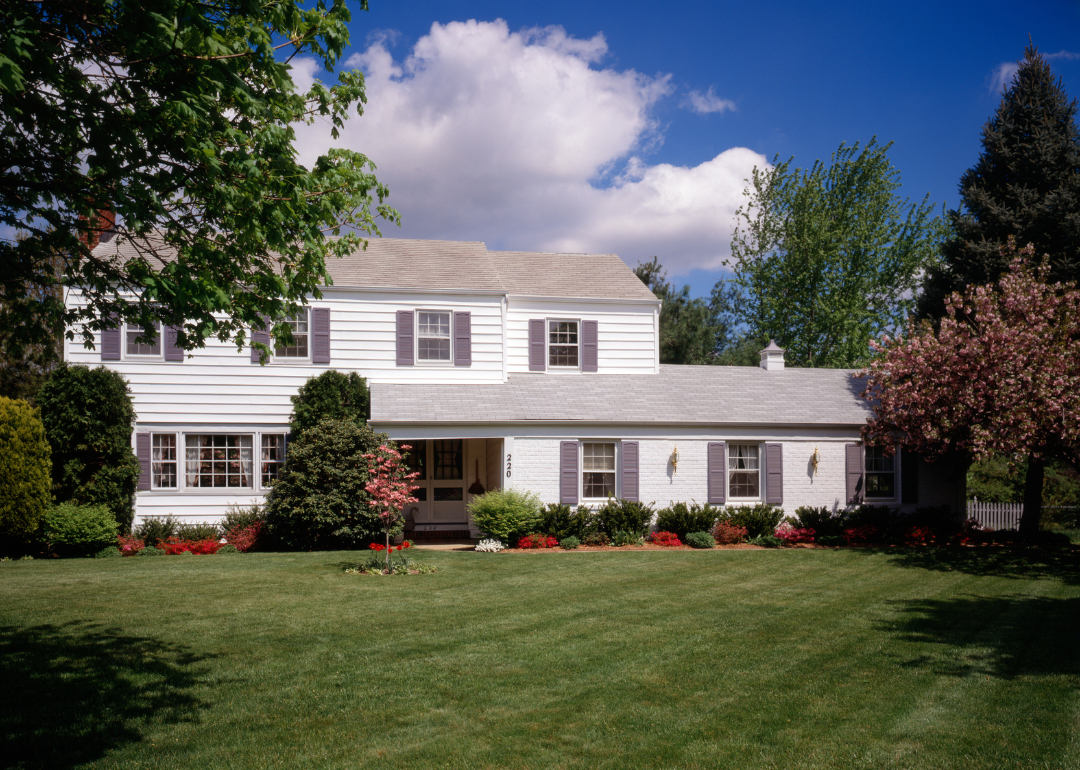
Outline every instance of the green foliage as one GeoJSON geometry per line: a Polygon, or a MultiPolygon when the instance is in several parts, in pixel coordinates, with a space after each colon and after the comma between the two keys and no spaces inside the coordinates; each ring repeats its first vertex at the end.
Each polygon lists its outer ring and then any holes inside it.
{"type": "Polygon", "coordinates": [[[643,536],[647,531],[654,515],[654,511],[651,505],[636,501],[632,501],[615,498],[609,498],[607,502],[597,508],[596,515],[599,519],[600,529],[610,537],[614,537],[617,532],[628,532],[643,536]]]}
{"type": "Polygon", "coordinates": [[[136,552],[135,556],[140,557],[165,556],[165,550],[153,546],[147,545],[146,547],[136,552]]]}
{"type": "Polygon", "coordinates": [[[116,543],[117,535],[117,524],[110,509],[103,505],[81,505],[69,502],[53,506],[46,513],[42,523],[41,536],[51,550],[61,556],[86,556],[96,552],[105,547],[116,543]]]}
{"type": "Polygon", "coordinates": [[[945,315],[945,300],[953,291],[962,292],[969,285],[990,285],[1008,270],[1008,258],[1001,253],[1010,236],[1021,247],[1032,243],[1036,259],[1049,254],[1049,282],[1080,280],[1080,138],[1076,120],[1077,102],[1070,100],[1060,80],[1056,81],[1046,60],[1034,46],[1029,46],[993,117],[983,126],[982,152],[975,166],[964,173],[960,181],[961,208],[948,212],[953,235],[942,246],[943,262],[929,269],[920,303],[920,316],[936,319],[945,315]]]}
{"type": "Polygon", "coordinates": [[[617,547],[631,545],[643,545],[645,541],[643,536],[640,532],[634,531],[615,530],[611,534],[610,545],[617,547]]]}
{"type": "Polygon", "coordinates": [[[769,548],[774,548],[784,546],[784,541],[772,534],[761,534],[746,541],[751,545],[769,548]]]}
{"type": "Polygon", "coordinates": [[[773,339],[786,351],[788,365],[807,367],[858,367],[870,358],[870,341],[904,324],[914,304],[913,293],[924,270],[934,261],[945,227],[926,199],[916,205],[897,197],[901,179],[886,155],[891,144],[879,146],[874,138],[866,147],[840,145],[828,164],[818,161],[808,170],[792,168],[792,159],[781,163],[777,156],[770,170],[753,169],[747,205],[739,210],[731,248],[736,284],[743,290],[750,338],[773,339]]]}
{"type": "Polygon", "coordinates": [[[674,532],[684,543],[687,535],[692,532],[707,532],[711,530],[720,514],[720,509],[708,504],[702,505],[696,503],[688,504],[680,502],[658,511],[656,523],[656,531],[674,532]]]}
{"type": "Polygon", "coordinates": [[[681,538],[685,543],[696,549],[710,549],[716,547],[716,542],[712,535],[708,532],[702,531],[695,531],[687,534],[685,538],[681,538]]]}
{"type": "Polygon", "coordinates": [[[897,534],[907,523],[907,518],[899,509],[886,506],[864,504],[846,513],[844,521],[844,528],[857,527],[872,527],[878,530],[880,536],[887,539],[891,535],[897,534]]]}
{"type": "Polygon", "coordinates": [[[230,504],[227,508],[225,515],[220,523],[220,529],[225,533],[235,530],[249,527],[260,521],[265,521],[265,512],[262,505],[254,503],[248,506],[230,504]]]}
{"type": "Polygon", "coordinates": [[[512,488],[500,489],[492,490],[476,497],[467,505],[473,520],[480,529],[505,543],[514,543],[520,537],[537,530],[542,520],[541,500],[533,493],[512,488]]]}
{"type": "Polygon", "coordinates": [[[589,534],[597,532],[599,528],[599,521],[595,513],[586,506],[582,505],[573,510],[569,505],[558,503],[548,504],[542,511],[541,521],[537,531],[552,536],[560,540],[567,537],[583,538],[589,534]]]}
{"type": "Polygon", "coordinates": [[[128,384],[121,374],[104,367],[92,368],[62,363],[52,373],[37,396],[47,439],[52,449],[52,477],[54,499],[88,505],[106,505],[112,512],[122,531],[128,531],[133,515],[132,502],[139,474],[139,465],[131,446],[135,415],[128,384]]]}
{"type": "Polygon", "coordinates": [[[24,540],[32,536],[51,503],[51,454],[39,413],[26,402],[0,396],[0,538],[24,540]]]}
{"type": "Polygon", "coordinates": [[[369,482],[368,462],[364,455],[374,453],[380,445],[392,443],[385,434],[376,434],[368,425],[344,420],[325,419],[299,435],[290,445],[283,474],[268,494],[266,508],[267,535],[270,539],[287,548],[306,550],[361,547],[376,539],[382,539],[382,523],[364,486],[369,482]]]}
{"type": "Polygon", "coordinates": [[[133,534],[137,539],[142,540],[147,547],[154,546],[159,543],[177,535],[179,523],[171,514],[165,517],[145,517],[133,530],[133,534]]]}
{"type": "Polygon", "coordinates": [[[719,515],[719,521],[747,529],[747,537],[752,539],[764,535],[772,536],[777,526],[784,516],[783,508],[773,505],[761,503],[751,506],[730,505],[725,507],[719,515]]]}
{"type": "Polygon", "coordinates": [[[289,429],[295,434],[315,425],[324,418],[365,422],[370,416],[369,391],[365,379],[354,372],[345,374],[335,370],[328,370],[308,380],[291,399],[294,406],[289,429]]]}
{"type": "Polygon", "coordinates": [[[559,546],[566,550],[573,550],[578,548],[582,545],[580,539],[574,536],[569,536],[559,540],[559,546]]]}
{"type": "Polygon", "coordinates": [[[219,540],[223,535],[221,527],[217,524],[206,522],[192,522],[190,523],[178,523],[175,528],[175,536],[182,540],[191,540],[195,541],[208,539],[219,540]]]}
{"type": "Polygon", "coordinates": [[[365,155],[338,145],[306,166],[299,163],[294,124],[315,121],[327,122],[335,139],[351,111],[359,113],[366,98],[362,72],[350,68],[329,88],[317,79],[306,93],[297,93],[289,63],[296,57],[313,58],[319,71],[331,71],[349,46],[350,5],[345,2],[307,4],[294,0],[223,0],[207,6],[168,0],[151,2],[3,3],[0,11],[0,226],[26,229],[29,238],[0,241],[0,329],[14,330],[11,344],[30,345],[47,341],[56,327],[90,340],[111,314],[146,327],[156,320],[180,328],[178,343],[185,349],[200,347],[208,338],[234,339],[241,347],[250,328],[270,316],[278,343],[292,337],[282,319],[329,282],[325,261],[363,248],[361,233],[377,233],[376,216],[397,223],[398,213],[382,202],[388,194],[365,155]],[[139,239],[143,256],[129,261],[92,258],[87,243],[112,226],[100,209],[113,209],[118,237],[139,239]],[[65,306],[56,290],[59,285],[86,287],[86,302],[65,306]],[[40,298],[36,307],[9,302],[18,297],[40,298]]]}
{"type": "Polygon", "coordinates": [[[230,544],[224,544],[216,551],[216,555],[232,555],[240,553],[238,549],[234,546],[230,544]]]}
{"type": "MultiPolygon", "coordinates": [[[[972,462],[967,475],[967,498],[984,502],[1023,503],[1028,463],[1027,457],[1015,460],[995,455],[981,461],[972,462]]],[[[1071,507],[1080,506],[1080,474],[1059,458],[1046,458],[1042,491],[1042,502],[1044,507],[1071,507]]]]}
{"type": "Polygon", "coordinates": [[[582,539],[582,544],[588,546],[606,546],[610,544],[611,540],[609,536],[602,532],[591,532],[582,539]]]}
{"type": "Polygon", "coordinates": [[[123,555],[119,548],[115,546],[108,546],[95,554],[95,558],[123,558],[123,555]]]}
{"type": "Polygon", "coordinates": [[[832,511],[826,506],[819,507],[801,506],[795,510],[793,525],[797,528],[812,528],[815,532],[815,537],[819,539],[824,536],[841,536],[844,526],[845,514],[843,510],[832,511]]]}

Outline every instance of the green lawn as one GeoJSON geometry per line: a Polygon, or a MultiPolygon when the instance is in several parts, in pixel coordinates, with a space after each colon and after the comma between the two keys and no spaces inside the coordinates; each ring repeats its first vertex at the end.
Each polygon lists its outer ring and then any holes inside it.
{"type": "Polygon", "coordinates": [[[342,573],[354,554],[334,553],[15,562],[0,563],[0,767],[245,768],[1076,768],[1080,767],[1080,553],[926,549],[489,554],[417,552],[440,570],[432,575],[384,578],[342,573]]]}

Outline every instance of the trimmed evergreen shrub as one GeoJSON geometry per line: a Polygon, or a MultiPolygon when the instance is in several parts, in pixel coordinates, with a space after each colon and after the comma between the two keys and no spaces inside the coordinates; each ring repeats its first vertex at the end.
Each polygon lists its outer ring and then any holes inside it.
{"type": "Polygon", "coordinates": [[[116,543],[118,526],[111,510],[105,505],[81,505],[69,502],[51,507],[46,513],[42,525],[41,536],[51,550],[59,556],[88,556],[116,543]]]}
{"type": "Polygon", "coordinates": [[[296,434],[315,426],[323,419],[350,420],[359,423],[365,423],[370,417],[370,397],[365,378],[353,372],[345,374],[336,370],[328,370],[308,380],[291,399],[294,406],[289,429],[296,434]]]}
{"type": "Polygon", "coordinates": [[[109,546],[96,553],[94,558],[122,558],[123,555],[119,548],[115,546],[109,546]]]}
{"type": "Polygon", "coordinates": [[[90,368],[86,366],[61,363],[50,375],[37,397],[46,436],[52,451],[53,498],[85,505],[105,505],[111,510],[122,531],[129,531],[133,515],[132,503],[139,475],[139,465],[131,445],[135,414],[128,385],[122,375],[104,367],[90,368]]]}
{"type": "Polygon", "coordinates": [[[761,534],[749,540],[749,544],[769,548],[774,548],[782,546],[785,544],[783,540],[771,534],[761,534]]]}
{"type": "Polygon", "coordinates": [[[845,524],[846,512],[842,510],[832,511],[826,506],[819,507],[802,506],[796,509],[792,522],[796,528],[804,529],[808,528],[814,530],[817,538],[842,535],[845,524]]]}
{"type": "Polygon", "coordinates": [[[0,539],[24,542],[33,536],[51,503],[51,452],[38,411],[27,402],[0,397],[0,539]]]}
{"type": "Polygon", "coordinates": [[[133,535],[138,539],[143,541],[147,547],[155,546],[159,543],[176,536],[179,523],[171,514],[165,517],[147,517],[134,528],[133,535]]]}
{"type": "Polygon", "coordinates": [[[599,521],[595,513],[586,506],[581,505],[574,509],[567,504],[551,503],[544,508],[541,515],[541,522],[538,529],[542,533],[553,536],[561,540],[568,537],[573,537],[580,540],[589,534],[599,531],[599,521]]]}
{"type": "Polygon", "coordinates": [[[576,536],[568,536],[559,541],[559,546],[566,550],[573,550],[579,548],[581,545],[581,541],[576,536]]]}
{"type": "Polygon", "coordinates": [[[697,549],[710,549],[716,547],[716,542],[710,532],[698,531],[689,533],[683,538],[683,542],[697,549]]]}
{"type": "Polygon", "coordinates": [[[476,497],[469,503],[468,508],[473,520],[477,526],[489,535],[505,542],[514,543],[521,537],[537,530],[542,519],[540,498],[533,493],[512,488],[507,489],[495,489],[476,497]]]}
{"type": "Polygon", "coordinates": [[[248,506],[228,505],[225,515],[220,523],[221,530],[226,533],[239,529],[243,529],[255,525],[257,521],[265,521],[265,513],[262,506],[256,502],[248,506]]]}
{"type": "Polygon", "coordinates": [[[240,553],[240,551],[234,546],[230,544],[225,544],[220,547],[216,552],[217,555],[231,555],[240,553]]]}
{"type": "Polygon", "coordinates": [[[368,461],[363,455],[373,453],[381,444],[394,445],[385,434],[376,434],[367,424],[329,418],[300,433],[290,445],[282,475],[268,493],[266,505],[266,533],[273,543],[290,549],[311,550],[359,548],[384,537],[381,519],[370,504],[371,498],[364,486],[369,482],[368,461]]]}
{"type": "Polygon", "coordinates": [[[163,549],[151,546],[147,546],[136,553],[136,557],[161,556],[165,556],[165,550],[163,549]]]}
{"type": "Polygon", "coordinates": [[[600,506],[596,511],[600,525],[600,529],[610,537],[614,537],[616,532],[630,532],[642,536],[646,534],[653,517],[654,511],[650,504],[614,498],[609,498],[607,502],[600,506]]]}
{"type": "Polygon", "coordinates": [[[902,539],[902,535],[908,524],[908,517],[899,509],[887,506],[863,504],[845,514],[844,527],[845,531],[852,528],[864,531],[871,529],[876,530],[877,534],[873,540],[886,540],[902,539]]]}
{"type": "Polygon", "coordinates": [[[703,532],[707,533],[713,528],[720,514],[720,509],[708,504],[702,505],[695,503],[688,504],[680,502],[658,511],[656,525],[657,531],[668,531],[677,534],[682,541],[686,542],[686,536],[692,532],[703,532]]]}
{"type": "Polygon", "coordinates": [[[221,527],[217,524],[206,522],[181,523],[176,526],[175,535],[178,539],[187,541],[218,540],[222,539],[223,533],[221,527]]]}
{"type": "Polygon", "coordinates": [[[783,509],[778,506],[762,503],[751,506],[744,506],[730,505],[725,507],[720,515],[720,521],[747,529],[747,537],[753,539],[766,534],[771,537],[784,515],[783,509]]]}

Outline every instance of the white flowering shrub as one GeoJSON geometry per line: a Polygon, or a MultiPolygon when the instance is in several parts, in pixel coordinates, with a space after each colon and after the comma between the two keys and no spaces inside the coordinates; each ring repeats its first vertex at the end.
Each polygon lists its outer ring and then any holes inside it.
{"type": "Polygon", "coordinates": [[[489,538],[483,540],[475,546],[475,550],[479,552],[490,552],[495,553],[503,550],[506,546],[498,539],[489,538]]]}

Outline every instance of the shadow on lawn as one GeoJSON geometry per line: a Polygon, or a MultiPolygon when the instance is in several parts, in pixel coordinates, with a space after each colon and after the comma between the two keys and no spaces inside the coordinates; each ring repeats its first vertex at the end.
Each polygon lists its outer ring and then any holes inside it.
{"type": "Polygon", "coordinates": [[[3,684],[3,695],[0,699],[0,768],[63,768],[97,760],[110,750],[142,739],[143,726],[151,720],[168,723],[194,721],[206,704],[191,694],[198,677],[206,673],[200,663],[210,656],[195,654],[183,646],[164,643],[151,638],[124,635],[96,624],[74,622],[61,625],[42,625],[30,628],[0,627],[0,680],[3,684]]]}
{"type": "Polygon", "coordinates": [[[928,670],[937,675],[969,676],[975,674],[1007,679],[1023,676],[1068,675],[1074,677],[1073,686],[1080,686],[1080,598],[1061,599],[1025,596],[986,597],[970,595],[938,600],[929,599],[888,602],[898,616],[880,622],[879,628],[908,642],[943,646],[899,663],[902,667],[928,670]]]}
{"type": "Polygon", "coordinates": [[[972,548],[945,548],[925,547],[882,550],[896,566],[942,571],[955,571],[974,575],[1026,579],[1055,578],[1069,585],[1080,585],[1080,549],[1064,547],[1054,548],[1014,546],[987,546],[972,548]]]}

